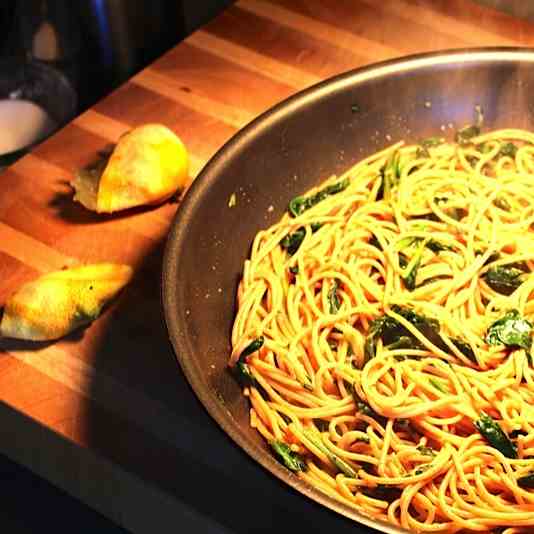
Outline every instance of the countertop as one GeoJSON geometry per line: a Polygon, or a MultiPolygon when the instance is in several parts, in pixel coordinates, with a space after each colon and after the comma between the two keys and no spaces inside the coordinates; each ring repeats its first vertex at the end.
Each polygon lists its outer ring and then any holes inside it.
{"type": "Polygon", "coordinates": [[[133,533],[188,532],[268,532],[305,528],[309,533],[333,529],[340,532],[368,531],[305,499],[260,468],[229,440],[204,411],[181,374],[167,337],[160,304],[162,255],[169,226],[179,205],[178,201],[114,216],[96,216],[73,202],[69,182],[75,169],[89,162],[97,152],[133,127],[148,122],[162,122],[178,133],[190,151],[194,177],[214,153],[244,125],[277,102],[328,77],[370,63],[409,54],[449,48],[504,45],[525,47],[534,42],[534,24],[467,0],[283,0],[277,1],[241,0],[91,108],[1,175],[0,218],[0,305],[22,283],[42,273],[78,263],[114,261],[133,265],[135,278],[115,303],[88,329],[52,344],[37,344],[0,340],[0,451],[133,533]]]}

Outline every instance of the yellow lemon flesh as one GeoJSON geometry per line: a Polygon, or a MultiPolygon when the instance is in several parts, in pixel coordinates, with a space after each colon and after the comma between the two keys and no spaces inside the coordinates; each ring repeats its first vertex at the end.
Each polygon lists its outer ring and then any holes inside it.
{"type": "Polygon", "coordinates": [[[75,267],[46,274],[25,284],[9,298],[4,307],[4,312],[0,325],[0,336],[31,340],[52,340],[60,338],[76,329],[93,321],[99,316],[103,308],[132,278],[132,268],[126,265],[103,263],[75,267]]]}
{"type": "Polygon", "coordinates": [[[134,129],[121,137],[103,169],[97,167],[89,171],[80,171],[72,183],[76,193],[74,198],[87,208],[102,213],[109,213],[137,206],[160,203],[186,187],[189,179],[189,160],[186,148],[179,138],[168,128],[159,124],[148,124],[134,129]]]}

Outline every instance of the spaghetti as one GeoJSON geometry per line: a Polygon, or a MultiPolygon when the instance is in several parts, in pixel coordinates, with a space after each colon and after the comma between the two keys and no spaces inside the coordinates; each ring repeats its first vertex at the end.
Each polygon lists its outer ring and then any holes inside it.
{"type": "Polygon", "coordinates": [[[483,135],[466,128],[455,143],[433,138],[414,146],[398,143],[368,158],[290,203],[289,211],[277,224],[257,234],[238,289],[238,310],[233,327],[230,366],[234,368],[251,403],[250,420],[285,465],[308,483],[368,516],[417,532],[533,532],[534,523],[534,369],[531,351],[534,310],[534,154],[534,134],[521,130],[500,130],[483,135]]]}

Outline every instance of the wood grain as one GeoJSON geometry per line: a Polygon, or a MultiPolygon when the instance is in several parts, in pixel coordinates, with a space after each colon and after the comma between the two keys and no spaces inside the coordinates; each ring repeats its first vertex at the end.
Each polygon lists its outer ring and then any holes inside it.
{"type": "Polygon", "coordinates": [[[327,77],[377,61],[413,53],[470,46],[522,46],[534,43],[534,23],[507,15],[467,0],[240,0],[214,20],[196,32],[3,173],[3,192],[0,198],[0,304],[24,282],[42,273],[72,264],[96,261],[117,261],[133,265],[136,277],[116,302],[91,327],[56,343],[34,345],[0,339],[0,428],[6,431],[0,449],[135,533],[154,533],[154,528],[137,504],[143,502],[151,516],[165,518],[172,524],[199,525],[208,532],[213,526],[207,509],[184,506],[186,496],[176,472],[203,469],[212,492],[223,492],[242,469],[253,479],[258,472],[226,443],[229,462],[216,468],[208,462],[211,444],[222,437],[200,409],[180,374],[166,336],[159,300],[162,255],[168,230],[179,204],[175,201],[114,216],[97,216],[72,201],[70,182],[76,169],[90,162],[98,152],[135,126],[150,122],[163,122],[181,136],[191,155],[191,177],[196,176],[217,150],[247,123],[279,101],[327,77]]]}
{"type": "Polygon", "coordinates": [[[318,82],[320,78],[273,58],[234,43],[220,38],[215,35],[199,30],[187,39],[187,43],[213,54],[222,59],[244,67],[248,70],[265,76],[266,75],[275,80],[288,85],[296,89],[300,89],[318,82]]]}
{"type": "Polygon", "coordinates": [[[218,101],[218,100],[195,94],[193,92],[184,90],[181,85],[171,78],[158,73],[150,68],[148,68],[132,79],[133,82],[151,91],[164,96],[185,106],[198,113],[207,115],[237,129],[241,128],[253,118],[253,115],[236,107],[229,106],[218,101]]]}
{"type": "Polygon", "coordinates": [[[390,58],[398,55],[398,48],[380,42],[341,28],[336,24],[329,24],[315,18],[302,15],[280,5],[260,0],[248,0],[238,3],[238,7],[265,18],[280,26],[287,26],[293,30],[307,34],[329,43],[333,42],[337,47],[352,52],[359,49],[366,57],[373,61],[390,58]]]}

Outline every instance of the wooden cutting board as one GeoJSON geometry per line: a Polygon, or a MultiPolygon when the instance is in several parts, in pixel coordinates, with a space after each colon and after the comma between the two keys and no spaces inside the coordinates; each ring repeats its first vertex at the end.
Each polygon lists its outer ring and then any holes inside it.
{"type": "MultiPolygon", "coordinates": [[[[2,174],[0,202],[0,304],[22,283],[42,273],[76,263],[106,261],[128,263],[135,268],[135,279],[111,308],[88,329],[53,344],[32,344],[0,339],[0,450],[135,533],[163,532],[154,527],[154,517],[163,524],[208,530],[240,520],[235,510],[227,510],[223,496],[231,490],[251,515],[266,513],[253,498],[256,481],[276,492],[279,485],[234,447],[200,408],[179,371],[164,328],[160,304],[160,273],[166,236],[178,203],[170,202],[156,208],[135,210],[113,216],[98,216],[73,203],[69,182],[75,169],[89,162],[98,151],[136,125],[159,121],[174,129],[190,149],[194,177],[211,156],[241,127],[274,104],[304,88],[333,75],[366,64],[408,54],[448,48],[503,45],[522,46],[534,43],[534,25],[465,0],[285,0],[275,1],[241,0],[78,118],[2,174]]],[[[284,505],[273,501],[271,507],[273,528],[291,524],[291,513],[283,510],[284,505]]]]}

